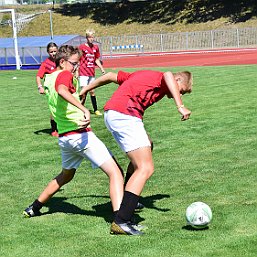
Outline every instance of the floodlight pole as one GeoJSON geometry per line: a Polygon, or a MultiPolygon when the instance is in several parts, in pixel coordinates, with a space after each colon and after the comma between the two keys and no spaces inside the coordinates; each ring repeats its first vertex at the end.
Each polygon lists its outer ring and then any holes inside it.
{"type": "Polygon", "coordinates": [[[53,29],[52,16],[52,12],[53,11],[49,10],[50,16],[50,30],[51,36],[51,40],[53,40],[53,29]]]}

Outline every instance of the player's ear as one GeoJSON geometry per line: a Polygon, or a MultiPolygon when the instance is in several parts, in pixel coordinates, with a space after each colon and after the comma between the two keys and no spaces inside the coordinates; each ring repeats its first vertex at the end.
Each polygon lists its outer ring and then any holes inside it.
{"type": "Polygon", "coordinates": [[[65,63],[65,59],[62,58],[59,63],[59,65],[63,70],[65,63]]]}
{"type": "Polygon", "coordinates": [[[179,75],[178,74],[175,78],[175,80],[178,82],[176,83],[180,83],[182,81],[182,77],[179,75]]]}

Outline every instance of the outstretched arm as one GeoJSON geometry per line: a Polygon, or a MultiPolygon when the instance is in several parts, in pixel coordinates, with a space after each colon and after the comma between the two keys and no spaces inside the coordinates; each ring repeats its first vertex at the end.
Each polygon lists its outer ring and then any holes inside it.
{"type": "Polygon", "coordinates": [[[108,84],[112,82],[118,84],[117,79],[117,74],[112,72],[109,72],[98,78],[94,81],[88,85],[83,87],[83,88],[80,93],[80,96],[82,96],[84,95],[91,90],[98,87],[108,84]]]}
{"type": "Polygon", "coordinates": [[[171,72],[165,72],[164,75],[164,80],[173,98],[178,109],[178,110],[182,116],[181,120],[185,120],[189,119],[191,112],[191,111],[184,107],[181,97],[178,84],[174,76],[171,72]]]}

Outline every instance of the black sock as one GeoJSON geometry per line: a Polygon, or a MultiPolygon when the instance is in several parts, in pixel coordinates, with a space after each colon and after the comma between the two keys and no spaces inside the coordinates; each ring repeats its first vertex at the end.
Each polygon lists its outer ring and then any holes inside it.
{"type": "Polygon", "coordinates": [[[39,202],[37,199],[33,202],[32,207],[33,205],[33,210],[38,210],[38,211],[43,207],[43,203],[39,202]]]}
{"type": "Polygon", "coordinates": [[[51,118],[50,122],[51,124],[51,128],[52,132],[57,131],[57,123],[53,120],[51,118]]]}
{"type": "Polygon", "coordinates": [[[113,212],[114,221],[117,215],[118,211],[119,210],[113,212]]]}
{"type": "Polygon", "coordinates": [[[118,223],[122,223],[127,222],[131,220],[135,210],[137,204],[139,199],[139,196],[134,194],[134,193],[127,191],[125,191],[124,194],[122,202],[119,210],[115,218],[115,222],[118,223]]]}
{"type": "Polygon", "coordinates": [[[94,112],[98,110],[97,105],[96,96],[91,96],[91,101],[93,108],[94,112]]]}
{"type": "Polygon", "coordinates": [[[126,186],[126,185],[133,173],[129,173],[127,172],[125,177],[124,186],[126,186]]]}

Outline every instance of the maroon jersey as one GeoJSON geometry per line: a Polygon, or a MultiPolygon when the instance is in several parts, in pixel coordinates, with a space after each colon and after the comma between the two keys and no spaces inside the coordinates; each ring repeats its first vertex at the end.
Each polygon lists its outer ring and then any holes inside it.
{"type": "Polygon", "coordinates": [[[44,78],[45,74],[51,74],[54,70],[55,72],[56,65],[54,61],[53,61],[49,58],[47,58],[47,59],[43,61],[37,73],[37,77],[38,75],[41,79],[44,78]]]}
{"type": "Polygon", "coordinates": [[[117,76],[118,84],[120,85],[114,93],[111,98],[106,104],[104,108],[105,111],[112,110],[120,112],[128,115],[135,116],[141,119],[143,118],[144,111],[150,106],[156,102],[162,99],[169,91],[167,86],[163,79],[163,72],[146,70],[138,71],[131,73],[119,71],[117,76]]]}
{"type": "Polygon", "coordinates": [[[98,45],[93,44],[91,47],[87,45],[83,44],[82,43],[79,47],[79,48],[82,52],[82,56],[80,60],[79,76],[95,76],[95,60],[100,58],[100,53],[98,45]]]}

